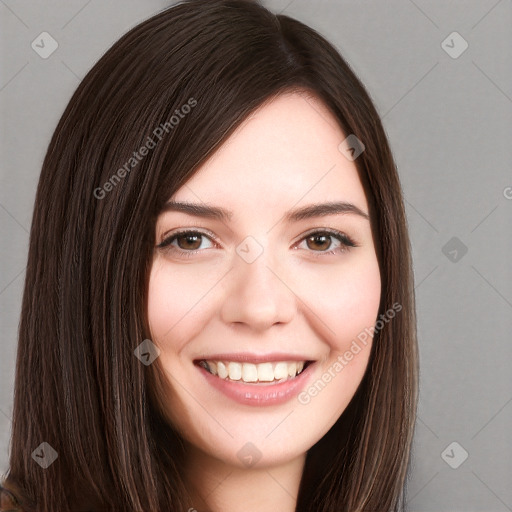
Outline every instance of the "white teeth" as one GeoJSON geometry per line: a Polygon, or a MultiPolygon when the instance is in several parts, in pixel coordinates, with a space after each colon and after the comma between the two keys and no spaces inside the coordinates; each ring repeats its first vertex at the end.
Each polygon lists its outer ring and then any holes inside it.
{"type": "Polygon", "coordinates": [[[279,379],[286,378],[288,375],[288,366],[286,362],[281,362],[276,364],[276,366],[274,370],[274,377],[275,379],[279,379]]]}
{"type": "Polygon", "coordinates": [[[228,372],[224,363],[219,361],[218,363],[217,361],[217,369],[218,375],[219,377],[224,379],[224,378],[228,377],[228,372]]]}
{"type": "Polygon", "coordinates": [[[238,363],[234,362],[229,362],[228,365],[228,372],[230,380],[240,380],[242,375],[242,365],[238,363]]]}
{"type": "MultiPolygon", "coordinates": [[[[279,379],[276,374],[272,367],[272,363],[262,363],[257,365],[257,372],[258,380],[262,382],[270,382],[275,379],[279,379]]],[[[281,364],[286,364],[285,362],[281,364]]]]}
{"type": "Polygon", "coordinates": [[[200,363],[213,374],[223,379],[229,378],[229,380],[246,382],[250,383],[261,382],[284,381],[288,378],[292,378],[301,373],[305,365],[305,361],[298,362],[294,361],[285,362],[287,361],[273,363],[269,362],[259,364],[219,361],[211,361],[207,360],[200,363]]]}
{"type": "Polygon", "coordinates": [[[242,367],[242,380],[246,382],[256,382],[258,379],[258,372],[257,368],[255,364],[243,364],[242,367]]]}

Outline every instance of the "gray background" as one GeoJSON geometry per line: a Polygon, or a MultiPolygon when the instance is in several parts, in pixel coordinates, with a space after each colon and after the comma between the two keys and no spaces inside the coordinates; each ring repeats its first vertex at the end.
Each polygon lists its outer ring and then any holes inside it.
{"type": "MultiPolygon", "coordinates": [[[[404,190],[414,256],[421,369],[419,416],[415,436],[408,501],[411,511],[472,511],[499,512],[512,511],[512,454],[510,434],[512,420],[511,344],[512,323],[512,174],[511,170],[512,98],[512,0],[450,1],[402,0],[398,1],[274,0],[265,3],[271,10],[295,17],[315,28],[334,43],[366,85],[382,117],[395,156],[404,190]],[[448,35],[456,30],[470,46],[455,59],[464,41],[448,35]]],[[[0,0],[2,51],[0,90],[2,121],[0,216],[1,238],[0,306],[1,310],[0,409],[0,473],[7,470],[17,332],[28,245],[28,236],[37,182],[45,152],[55,126],[78,83],[107,48],[127,30],[172,3],[164,0],[58,0],[39,2],[24,0],[0,0]],[[58,48],[47,60],[40,57],[30,45],[45,30],[58,42],[58,48]]]]}

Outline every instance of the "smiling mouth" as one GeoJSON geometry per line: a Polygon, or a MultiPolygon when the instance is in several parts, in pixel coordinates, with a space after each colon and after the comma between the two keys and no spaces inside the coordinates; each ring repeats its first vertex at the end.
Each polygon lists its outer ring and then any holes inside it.
{"type": "Polygon", "coordinates": [[[250,363],[243,363],[231,361],[197,360],[193,364],[200,366],[213,375],[221,379],[228,381],[232,381],[250,384],[278,384],[295,378],[315,361],[284,361],[268,362],[256,364],[250,363]]]}

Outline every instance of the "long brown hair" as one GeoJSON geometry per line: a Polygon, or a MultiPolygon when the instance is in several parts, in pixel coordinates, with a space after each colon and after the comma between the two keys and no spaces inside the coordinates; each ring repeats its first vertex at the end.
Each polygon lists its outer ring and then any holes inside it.
{"type": "Polygon", "coordinates": [[[250,0],[189,0],[168,8],[130,30],[105,53],[80,84],[61,117],[44,158],[34,209],[19,333],[9,473],[4,485],[14,491],[24,510],[53,511],[89,510],[184,511],[190,507],[181,471],[186,454],[179,433],[163,419],[156,402],[158,384],[157,365],[145,366],[133,355],[134,349],[149,336],[146,309],[149,270],[155,243],[155,221],[165,202],[257,107],[284,91],[308,90],[327,104],[345,134],[354,134],[366,148],[355,161],[367,198],[382,282],[380,315],[399,304],[402,310],[376,332],[367,371],[350,404],[330,431],[308,451],[296,507],[297,512],[393,511],[402,509],[417,400],[417,357],[415,306],[410,248],[401,189],[387,137],[369,94],[337,50],[313,29],[290,17],[274,14],[250,0]],[[45,442],[55,450],[58,458],[44,470],[32,455],[45,442]]]}

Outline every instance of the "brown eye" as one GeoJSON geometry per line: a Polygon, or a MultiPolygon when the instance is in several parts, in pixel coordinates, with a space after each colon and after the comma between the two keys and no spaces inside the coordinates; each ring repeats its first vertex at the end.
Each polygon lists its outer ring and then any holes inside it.
{"type": "Polygon", "coordinates": [[[178,242],[178,247],[185,250],[195,250],[199,248],[201,244],[201,239],[202,235],[198,234],[181,234],[175,238],[178,242]]]}
{"type": "Polygon", "coordinates": [[[324,251],[330,248],[331,242],[331,236],[323,234],[316,234],[308,237],[307,236],[308,246],[311,249],[317,249],[321,251],[324,251]],[[309,244],[310,240],[312,243],[311,245],[309,244]]]}
{"type": "Polygon", "coordinates": [[[186,230],[188,231],[183,231],[172,234],[156,246],[159,248],[171,252],[176,255],[190,256],[191,255],[202,251],[203,249],[212,247],[212,245],[200,248],[204,241],[209,241],[211,245],[212,237],[198,231],[186,230]]]}
{"type": "Polygon", "coordinates": [[[356,247],[358,246],[348,235],[336,230],[324,229],[310,233],[302,239],[301,243],[305,243],[307,251],[314,253],[314,256],[320,256],[328,254],[345,253],[352,247],[356,247]],[[333,246],[333,240],[335,245],[333,246]]]}

